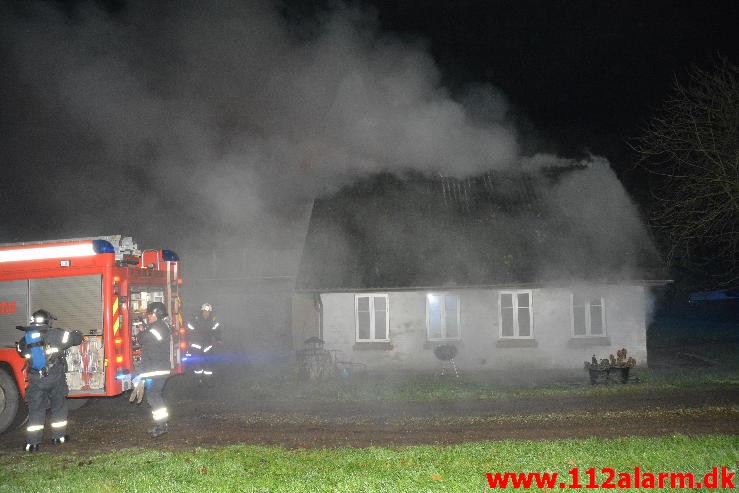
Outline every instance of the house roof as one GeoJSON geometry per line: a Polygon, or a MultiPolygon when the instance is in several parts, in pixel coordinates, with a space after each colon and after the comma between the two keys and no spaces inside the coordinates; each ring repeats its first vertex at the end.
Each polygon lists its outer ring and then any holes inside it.
{"type": "Polygon", "coordinates": [[[463,180],[442,177],[428,178],[411,172],[403,175],[379,174],[341,190],[333,196],[315,200],[296,284],[298,290],[327,291],[529,285],[578,281],[616,282],[629,281],[650,282],[666,278],[660,258],[635,208],[616,180],[618,190],[604,190],[604,185],[612,178],[610,169],[593,171],[587,166],[567,166],[524,171],[491,171],[476,177],[463,180]]]}

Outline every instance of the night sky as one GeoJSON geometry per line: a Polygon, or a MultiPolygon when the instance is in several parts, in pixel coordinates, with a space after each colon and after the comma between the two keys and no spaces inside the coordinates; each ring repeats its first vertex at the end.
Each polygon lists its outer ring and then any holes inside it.
{"type": "MultiPolygon", "coordinates": [[[[370,148],[363,136],[335,138],[336,130],[320,128],[326,112],[314,114],[316,107],[338,112],[334,87],[354,95],[352,86],[330,79],[344,65],[373,68],[398,80],[418,68],[398,85],[443,109],[463,100],[468,121],[480,117],[488,130],[490,101],[504,110],[492,120],[516,135],[516,152],[506,149],[506,136],[500,137],[500,161],[512,152],[526,157],[541,152],[569,158],[591,153],[607,158],[623,183],[637,196],[644,193],[625,142],[669,93],[674,76],[681,77],[691,63],[708,69],[720,55],[739,61],[739,1],[614,1],[376,0],[339,8],[341,18],[362,31],[361,35],[322,28],[336,2],[224,2],[235,11],[212,13],[195,2],[57,1],[16,2],[0,1],[0,141],[3,184],[0,201],[3,210],[0,243],[125,232],[148,241],[172,240],[207,246],[213,235],[261,230],[268,236],[290,224],[292,201],[303,203],[378,170],[378,161],[395,162],[395,152],[370,148]],[[487,104],[469,100],[482,87],[487,104]],[[333,56],[346,58],[350,63],[331,62],[333,56]],[[286,94],[271,94],[283,83],[286,94]],[[320,106],[323,97],[334,102],[320,106]]],[[[369,98],[345,114],[360,115],[378,105],[369,98]]],[[[415,159],[420,150],[399,149],[397,160],[415,159]]],[[[378,121],[393,121],[385,114],[378,121]]]]}
{"type": "Polygon", "coordinates": [[[736,62],[739,52],[739,3],[730,1],[598,1],[576,0],[564,2],[527,0],[507,1],[472,0],[456,2],[434,1],[377,1],[381,22],[389,30],[420,34],[428,38],[431,52],[445,72],[445,82],[452,88],[472,83],[486,82],[501,88],[521,114],[522,125],[530,125],[540,139],[532,143],[566,154],[587,150],[606,155],[613,161],[624,158],[622,140],[637,133],[640,125],[668,95],[675,76],[682,77],[691,63],[709,69],[720,54],[736,62]]]}

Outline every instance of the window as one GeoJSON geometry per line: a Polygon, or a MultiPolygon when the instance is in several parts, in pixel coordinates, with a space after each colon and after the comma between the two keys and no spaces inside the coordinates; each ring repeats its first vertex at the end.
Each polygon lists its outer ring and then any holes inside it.
{"type": "Polygon", "coordinates": [[[388,308],[388,294],[356,294],[355,299],[356,342],[375,341],[388,341],[388,329],[389,325],[388,308]]]}
{"type": "Polygon", "coordinates": [[[572,333],[573,337],[586,337],[593,336],[600,337],[605,336],[605,309],[604,298],[599,296],[585,295],[581,293],[572,293],[572,333]]]}
{"type": "Polygon", "coordinates": [[[533,338],[532,295],[532,291],[526,291],[507,291],[499,292],[498,302],[499,308],[499,316],[500,338],[533,338]]]}
{"type": "Polygon", "coordinates": [[[426,298],[426,305],[427,331],[429,340],[435,340],[460,339],[460,323],[459,296],[450,294],[428,294],[426,298]]]}

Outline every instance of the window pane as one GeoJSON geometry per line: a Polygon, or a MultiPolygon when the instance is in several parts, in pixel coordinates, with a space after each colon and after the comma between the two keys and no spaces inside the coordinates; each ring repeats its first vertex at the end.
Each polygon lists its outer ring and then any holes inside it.
{"type": "Polygon", "coordinates": [[[429,338],[442,338],[441,319],[441,310],[440,297],[436,295],[427,295],[428,309],[428,322],[429,338]]]}
{"type": "Polygon", "coordinates": [[[445,307],[447,314],[452,313],[456,313],[457,309],[458,300],[457,296],[453,295],[449,295],[445,296],[445,307]]]}
{"type": "Polygon", "coordinates": [[[508,308],[513,307],[513,295],[509,293],[504,293],[500,295],[501,305],[502,308],[508,308]]]}
{"type": "Polygon", "coordinates": [[[594,305],[590,307],[591,329],[591,335],[603,335],[602,311],[602,307],[594,305]]]}
{"type": "Polygon", "coordinates": [[[456,338],[459,336],[458,319],[458,297],[453,295],[445,296],[445,311],[446,333],[446,338],[456,338]]]}
{"type": "Polygon", "coordinates": [[[373,297],[374,305],[374,309],[377,311],[382,311],[386,310],[386,298],[383,296],[379,296],[377,297],[373,297]]]}
{"type": "Polygon", "coordinates": [[[429,294],[428,296],[427,294],[427,300],[430,311],[432,309],[438,310],[440,306],[440,297],[439,295],[435,295],[429,294]]]}
{"type": "Polygon", "coordinates": [[[518,308],[529,307],[529,293],[518,293],[517,298],[518,304],[518,308]]]}
{"type": "Polygon", "coordinates": [[[582,336],[587,334],[586,330],[585,309],[581,306],[574,306],[573,309],[573,316],[574,334],[582,336]]]}
{"type": "Polygon", "coordinates": [[[527,337],[531,335],[531,331],[530,314],[528,308],[519,308],[518,313],[518,320],[519,336],[523,337],[527,337]]]}
{"type": "Polygon", "coordinates": [[[386,319],[387,311],[375,310],[375,339],[386,339],[387,336],[386,331],[386,319]]]}
{"type": "Polygon", "coordinates": [[[358,339],[370,339],[370,313],[365,311],[366,312],[358,312],[358,339]]]}
{"type": "Polygon", "coordinates": [[[369,297],[361,297],[357,298],[357,307],[359,311],[369,311],[369,297]]]}
{"type": "Polygon", "coordinates": [[[512,308],[505,308],[501,310],[502,336],[505,337],[511,337],[514,335],[513,324],[513,312],[512,308]]]}

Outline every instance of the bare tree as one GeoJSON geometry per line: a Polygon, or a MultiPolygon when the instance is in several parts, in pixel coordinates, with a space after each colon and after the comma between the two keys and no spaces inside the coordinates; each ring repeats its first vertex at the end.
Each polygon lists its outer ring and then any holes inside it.
{"type": "Polygon", "coordinates": [[[629,143],[637,153],[639,165],[649,173],[650,189],[652,199],[650,218],[670,265],[705,275],[710,287],[727,287],[739,284],[739,71],[737,66],[722,57],[711,72],[694,67],[689,70],[684,81],[675,80],[672,93],[638,138],[629,143]]]}

